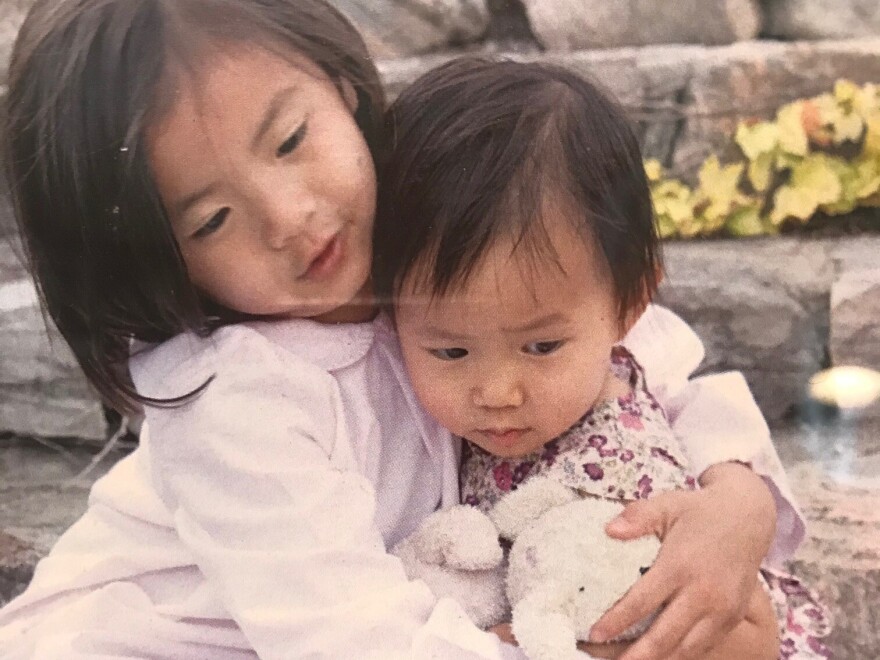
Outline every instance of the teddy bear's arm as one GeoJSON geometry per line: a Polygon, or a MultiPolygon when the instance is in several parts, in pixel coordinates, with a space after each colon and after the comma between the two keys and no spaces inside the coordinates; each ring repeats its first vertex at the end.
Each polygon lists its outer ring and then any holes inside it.
{"type": "Polygon", "coordinates": [[[392,549],[392,553],[399,558],[409,579],[424,581],[437,598],[449,597],[457,601],[477,626],[487,628],[509,617],[509,607],[505,596],[503,554],[494,525],[483,513],[473,507],[461,505],[438,511],[429,516],[415,532],[392,549]]]}
{"type": "Polygon", "coordinates": [[[487,516],[473,506],[459,505],[437,511],[426,518],[418,529],[396,547],[393,553],[400,555],[399,550],[408,549],[420,562],[464,570],[485,570],[497,567],[502,560],[503,554],[498,538],[498,533],[494,524],[487,516]]]}

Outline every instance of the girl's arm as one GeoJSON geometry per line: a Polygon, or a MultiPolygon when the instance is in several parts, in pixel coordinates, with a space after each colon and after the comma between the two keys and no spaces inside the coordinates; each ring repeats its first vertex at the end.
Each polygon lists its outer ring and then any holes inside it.
{"type": "Polygon", "coordinates": [[[691,470],[701,477],[701,484],[706,486],[706,470],[713,465],[734,461],[748,464],[763,480],[773,496],[776,510],[776,526],[774,539],[767,557],[769,563],[775,565],[791,557],[803,538],[805,531],[804,518],[795,505],[784,471],[774,448],[768,427],[741,374],[733,372],[689,378],[705,357],[702,343],[690,327],[674,313],[656,305],[650,305],[624,340],[624,344],[636,357],[645,370],[650,388],[666,411],[675,432],[691,460],[691,470]]]}
{"type": "MultiPolygon", "coordinates": [[[[700,650],[692,657],[704,660],[777,660],[779,656],[779,626],[770,599],[759,585],[752,591],[747,612],[744,617],[730,632],[726,634],[709,650],[700,650]]],[[[579,647],[595,658],[612,659],[621,658],[633,645],[633,643],[614,643],[610,644],[583,644],[579,647]]]]}
{"type": "Polygon", "coordinates": [[[791,503],[785,478],[771,443],[768,429],[741,376],[736,373],[686,380],[703,358],[702,344],[688,326],[670,311],[651,305],[623,342],[644,367],[648,384],[668,413],[672,426],[692,461],[691,468],[699,474],[703,489],[694,493],[667,493],[628,507],[623,517],[609,525],[609,533],[619,538],[631,538],[655,532],[665,540],[659,557],[653,568],[593,627],[593,640],[609,639],[664,604],[668,605],[642,639],[623,655],[624,660],[699,657],[695,650],[708,648],[743,619],[759,566],[772,542],[777,556],[790,555],[803,535],[803,521],[791,503]],[[752,465],[754,472],[735,461],[752,465]]]}
{"type": "Polygon", "coordinates": [[[424,583],[407,581],[400,561],[385,552],[383,540],[373,521],[376,500],[370,482],[358,473],[335,380],[322,370],[292,356],[245,327],[218,330],[209,340],[179,338],[159,356],[153,356],[150,369],[132,369],[139,392],[166,397],[215,377],[203,393],[182,408],[148,410],[152,475],[161,498],[172,514],[179,538],[192,552],[209,585],[262,659],[269,660],[296,657],[411,658],[517,658],[520,652],[475,627],[452,600],[436,600],[424,583]],[[201,344],[193,358],[192,341],[201,344]]]}

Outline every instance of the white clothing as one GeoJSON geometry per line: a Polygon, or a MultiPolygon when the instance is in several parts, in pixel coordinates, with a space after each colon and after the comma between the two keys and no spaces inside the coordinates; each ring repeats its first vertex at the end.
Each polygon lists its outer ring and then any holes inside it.
{"type": "MultiPolygon", "coordinates": [[[[88,510],[39,565],[27,591],[0,611],[0,659],[156,658],[514,658],[522,654],[472,625],[456,602],[436,599],[422,582],[408,582],[399,561],[384,550],[409,534],[429,512],[458,502],[458,445],[416,404],[390,324],[382,317],[369,324],[327,326],[304,320],[236,325],[219,329],[209,339],[183,335],[133,356],[130,369],[139,392],[150,397],[173,398],[212,380],[203,393],[179,408],[149,408],[140,447],[93,486],[88,510]]],[[[702,358],[702,345],[689,328],[671,312],[651,306],[624,342],[637,357],[698,470],[725,459],[749,461],[773,486],[780,512],[775,547],[779,557],[792,553],[803,533],[801,518],[794,508],[767,430],[742,378],[734,374],[686,380],[702,358]]]]}

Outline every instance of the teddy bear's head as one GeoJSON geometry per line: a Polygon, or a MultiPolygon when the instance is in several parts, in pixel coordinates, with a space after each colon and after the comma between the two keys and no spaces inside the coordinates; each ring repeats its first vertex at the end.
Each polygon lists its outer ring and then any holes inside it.
{"type": "MultiPolygon", "coordinates": [[[[659,541],[652,537],[623,542],[607,537],[604,525],[622,510],[622,505],[607,500],[588,498],[575,500],[549,509],[525,528],[516,538],[510,553],[507,590],[514,613],[515,624],[518,615],[517,604],[529,599],[526,611],[530,608],[556,612],[569,619],[578,639],[587,640],[590,628],[651,566],[659,549],[659,541]]],[[[632,638],[647,626],[643,621],[637,628],[629,631],[627,637],[632,638]]]]}

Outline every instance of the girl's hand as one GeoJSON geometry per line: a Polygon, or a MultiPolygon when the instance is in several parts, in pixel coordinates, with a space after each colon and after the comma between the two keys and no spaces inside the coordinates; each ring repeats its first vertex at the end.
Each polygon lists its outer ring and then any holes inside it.
{"type": "Polygon", "coordinates": [[[700,477],[704,490],[664,493],[651,499],[630,504],[620,516],[608,524],[605,531],[614,538],[630,539],[652,534],[658,535],[663,543],[655,564],[592,628],[590,640],[599,641],[611,638],[666,604],[648,631],[622,656],[620,660],[684,660],[701,659],[743,619],[754,590],[756,575],[772,540],[775,528],[775,503],[763,480],[746,467],[735,462],[712,466],[700,477]]]}
{"type": "MultiPolygon", "coordinates": [[[[586,652],[591,656],[597,659],[612,659],[619,658],[621,653],[629,647],[629,644],[619,643],[602,644],[582,643],[578,643],[578,649],[586,652]]],[[[502,642],[514,645],[518,645],[509,623],[502,623],[489,628],[488,632],[496,634],[502,642]]]]}

